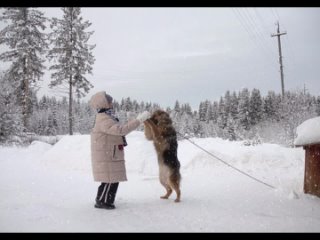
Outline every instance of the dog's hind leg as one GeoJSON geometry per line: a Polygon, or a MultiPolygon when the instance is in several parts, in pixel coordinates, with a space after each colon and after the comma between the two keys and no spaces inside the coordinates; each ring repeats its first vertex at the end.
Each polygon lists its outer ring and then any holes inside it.
{"type": "Polygon", "coordinates": [[[179,180],[174,179],[170,179],[169,184],[172,189],[176,192],[176,196],[177,196],[175,200],[175,202],[180,202],[181,196],[181,195],[179,180]]]}
{"type": "Polygon", "coordinates": [[[169,197],[172,193],[172,188],[171,190],[170,186],[166,185],[168,186],[165,186],[167,193],[163,196],[159,197],[162,199],[168,199],[169,197]]]}

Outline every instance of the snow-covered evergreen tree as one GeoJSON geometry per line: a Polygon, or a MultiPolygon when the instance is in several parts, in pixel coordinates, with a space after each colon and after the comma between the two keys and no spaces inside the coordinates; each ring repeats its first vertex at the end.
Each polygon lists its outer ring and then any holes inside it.
{"type": "Polygon", "coordinates": [[[277,109],[278,105],[276,102],[277,100],[276,95],[274,91],[269,91],[267,95],[264,99],[263,104],[263,118],[270,121],[278,119],[277,118],[277,109]]]}
{"type": "Polygon", "coordinates": [[[139,105],[137,101],[135,100],[133,100],[132,103],[132,111],[135,112],[139,112],[139,105]]]}
{"type": "Polygon", "coordinates": [[[185,113],[190,116],[192,115],[192,111],[191,106],[187,103],[183,104],[182,103],[181,110],[184,114],[185,113]]]}
{"type": "Polygon", "coordinates": [[[210,101],[206,100],[206,101],[200,103],[199,108],[199,120],[202,121],[207,121],[207,114],[208,108],[210,101]]]}
{"type": "Polygon", "coordinates": [[[239,97],[239,101],[238,110],[239,114],[238,115],[240,123],[243,128],[243,129],[248,130],[250,129],[250,118],[249,120],[250,114],[249,106],[250,98],[249,92],[247,88],[245,88],[240,92],[239,97]]]}
{"type": "Polygon", "coordinates": [[[262,118],[263,111],[262,104],[263,106],[262,99],[260,93],[261,92],[257,89],[253,89],[251,93],[249,104],[249,112],[250,116],[249,117],[251,126],[255,125],[260,122],[262,118]]]}
{"type": "Polygon", "coordinates": [[[206,115],[207,117],[207,123],[211,121],[217,120],[213,118],[215,118],[214,108],[213,107],[213,103],[212,105],[210,101],[209,103],[206,115]]]}
{"type": "Polygon", "coordinates": [[[180,104],[178,100],[176,100],[174,107],[174,111],[176,112],[180,112],[181,108],[180,110],[180,104]]]}
{"type": "Polygon", "coordinates": [[[320,116],[320,96],[318,96],[316,100],[316,112],[317,116],[320,116]]]}
{"type": "Polygon", "coordinates": [[[225,101],[223,97],[220,97],[220,99],[218,107],[218,116],[217,123],[220,128],[223,129],[226,127],[227,123],[227,115],[228,117],[225,106],[225,101]]]}
{"type": "Polygon", "coordinates": [[[212,105],[212,117],[210,117],[210,121],[211,119],[213,123],[216,124],[218,120],[219,110],[219,106],[218,102],[214,101],[212,105]]]}
{"type": "Polygon", "coordinates": [[[300,92],[285,92],[285,95],[281,102],[279,114],[280,114],[281,124],[284,134],[282,135],[283,141],[287,145],[293,146],[293,142],[295,137],[296,127],[304,121],[308,119],[316,116],[315,110],[312,106],[312,100],[309,94],[305,95],[302,91],[300,92]]]}
{"type": "Polygon", "coordinates": [[[51,21],[52,32],[50,34],[50,41],[53,47],[47,55],[50,60],[55,60],[54,65],[50,66],[50,70],[55,71],[51,74],[52,80],[49,87],[53,87],[65,84],[69,91],[69,135],[73,134],[73,109],[72,104],[74,99],[73,95],[74,91],[78,98],[85,96],[93,86],[84,74],[92,73],[92,66],[95,60],[92,54],[92,51],[95,46],[87,43],[93,32],[86,32],[86,29],[92,24],[87,21],[83,21],[80,8],[76,7],[70,7],[68,8],[62,8],[63,14],[64,12],[62,19],[53,18],[51,21]]]}
{"type": "Polygon", "coordinates": [[[237,121],[238,117],[238,105],[239,103],[238,98],[236,92],[233,92],[230,97],[230,101],[229,108],[230,117],[235,121],[237,121]]]}
{"type": "Polygon", "coordinates": [[[233,141],[237,140],[236,133],[236,122],[232,117],[230,112],[227,119],[226,127],[227,137],[227,138],[232,141],[233,141]]]}
{"type": "Polygon", "coordinates": [[[130,97],[128,97],[124,99],[124,103],[122,107],[120,108],[126,112],[133,111],[133,105],[131,101],[130,97]]]}
{"type": "Polygon", "coordinates": [[[231,99],[230,92],[231,91],[227,90],[224,97],[224,110],[226,117],[227,115],[226,119],[227,119],[230,112],[231,103],[231,99]]]}
{"type": "Polygon", "coordinates": [[[29,119],[32,112],[32,102],[31,98],[35,87],[38,82],[44,74],[43,70],[45,69],[43,56],[47,48],[46,35],[42,32],[45,28],[46,19],[41,11],[31,8],[9,8],[4,11],[3,16],[0,16],[0,21],[5,21],[9,24],[0,31],[0,44],[6,44],[10,49],[0,55],[0,60],[12,63],[7,72],[8,78],[13,83],[15,95],[19,97],[18,102],[22,107],[24,130],[28,130],[29,126],[29,119]]]}
{"type": "Polygon", "coordinates": [[[0,84],[1,88],[0,95],[0,142],[4,142],[8,141],[10,137],[19,136],[23,128],[23,125],[21,120],[22,116],[21,109],[19,105],[17,105],[17,97],[14,92],[14,86],[12,86],[12,83],[4,73],[0,73],[0,84]]]}

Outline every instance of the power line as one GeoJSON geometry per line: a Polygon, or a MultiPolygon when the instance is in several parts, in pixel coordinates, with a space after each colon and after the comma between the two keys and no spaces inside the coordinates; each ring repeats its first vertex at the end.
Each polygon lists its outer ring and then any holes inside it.
{"type": "MultiPolygon", "coordinates": [[[[256,8],[254,8],[255,15],[256,15],[260,22],[262,26],[262,29],[265,30],[265,35],[262,36],[268,36],[270,32],[268,28],[268,26],[265,21],[264,19],[256,8]]],[[[276,53],[275,50],[274,50],[272,45],[268,45],[273,53],[274,54],[276,53]]],[[[270,44],[272,43],[269,41],[265,41],[270,44]]]]}
{"type": "Polygon", "coordinates": [[[257,27],[256,30],[257,35],[261,40],[262,46],[267,50],[270,55],[272,51],[273,52],[274,52],[273,47],[272,49],[270,45],[267,44],[271,42],[269,41],[267,41],[266,38],[267,35],[264,35],[261,29],[262,29],[261,25],[257,24],[257,20],[256,22],[254,18],[253,18],[251,14],[247,8],[244,8],[245,12],[248,17],[249,22],[251,23],[253,27],[251,28],[255,30],[255,27],[257,27]]]}
{"type": "Polygon", "coordinates": [[[248,30],[250,29],[250,26],[248,26],[247,22],[243,15],[242,15],[238,9],[234,8],[232,8],[234,14],[239,21],[239,22],[245,31],[248,33],[250,41],[252,41],[255,46],[259,49],[261,49],[264,53],[264,55],[267,61],[269,67],[270,66],[272,69],[276,66],[272,66],[270,63],[271,61],[267,58],[268,54],[271,59],[270,52],[266,51],[266,49],[262,46],[260,41],[256,41],[252,39],[257,39],[255,35],[252,31],[248,30]]]}

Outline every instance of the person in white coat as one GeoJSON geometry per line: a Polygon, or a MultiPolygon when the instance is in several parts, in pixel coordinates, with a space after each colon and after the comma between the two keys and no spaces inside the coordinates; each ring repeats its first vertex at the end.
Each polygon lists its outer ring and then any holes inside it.
{"type": "Polygon", "coordinates": [[[113,104],[113,99],[110,95],[103,91],[93,95],[90,100],[90,106],[95,109],[96,109],[97,113],[94,126],[91,132],[91,157],[92,169],[94,180],[101,183],[98,189],[95,206],[96,208],[111,209],[115,208],[114,202],[118,187],[120,181],[127,181],[125,162],[124,148],[127,144],[125,137],[126,135],[137,128],[143,122],[150,117],[150,113],[147,111],[139,114],[136,119],[133,119],[124,124],[120,124],[118,118],[114,115],[113,104]]]}

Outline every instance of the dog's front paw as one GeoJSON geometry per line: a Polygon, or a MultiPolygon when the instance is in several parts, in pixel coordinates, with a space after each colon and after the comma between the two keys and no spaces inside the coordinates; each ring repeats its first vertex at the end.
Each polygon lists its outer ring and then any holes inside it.
{"type": "Polygon", "coordinates": [[[175,199],[174,203],[175,202],[177,203],[180,202],[180,199],[175,199]]]}
{"type": "Polygon", "coordinates": [[[168,196],[164,195],[165,196],[160,196],[161,199],[168,199],[168,196]]]}

